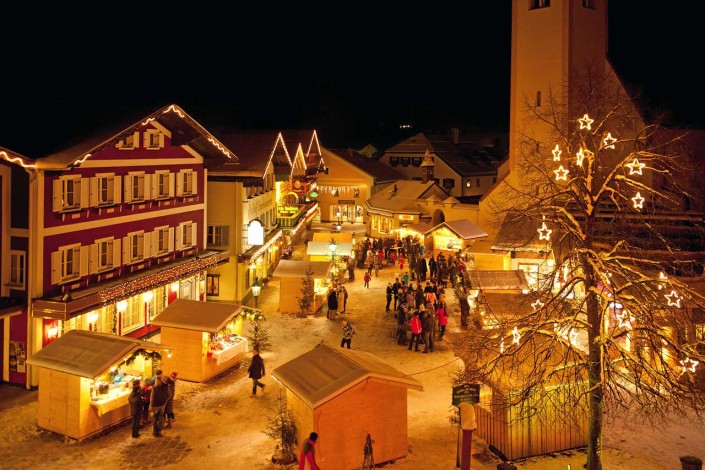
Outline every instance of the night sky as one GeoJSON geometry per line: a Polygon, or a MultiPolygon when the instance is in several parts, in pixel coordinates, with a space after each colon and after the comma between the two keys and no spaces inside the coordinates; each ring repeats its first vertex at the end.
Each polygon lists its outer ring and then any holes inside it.
{"type": "MultiPolygon", "coordinates": [[[[510,59],[510,0],[471,1],[462,7],[434,4],[397,10],[336,5],[329,10],[307,10],[299,5],[238,12],[161,11],[141,12],[139,6],[103,14],[93,13],[93,20],[54,21],[51,11],[36,21],[8,21],[0,44],[2,75],[0,82],[0,145],[31,157],[55,146],[66,132],[74,133],[126,108],[143,107],[146,114],[174,102],[207,127],[223,124],[239,128],[319,128],[322,144],[334,147],[361,146],[371,141],[379,146],[396,141],[401,123],[413,124],[415,129],[468,128],[507,131],[510,59]]],[[[700,12],[658,8],[659,3],[612,0],[610,4],[610,58],[625,82],[643,91],[650,107],[668,111],[673,124],[705,128],[705,120],[699,108],[705,98],[698,69],[703,42],[700,12]]]]}

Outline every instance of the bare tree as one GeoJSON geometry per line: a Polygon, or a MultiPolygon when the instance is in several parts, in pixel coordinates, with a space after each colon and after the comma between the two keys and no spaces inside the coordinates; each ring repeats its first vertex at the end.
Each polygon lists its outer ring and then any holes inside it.
{"type": "Polygon", "coordinates": [[[601,469],[603,417],[622,412],[639,412],[651,419],[692,412],[699,417],[705,407],[704,379],[705,343],[693,320],[705,301],[683,274],[697,266],[695,252],[703,249],[702,203],[690,189],[696,169],[687,157],[688,134],[645,123],[637,107],[613,75],[588,73],[571,81],[570,107],[565,105],[566,89],[551,94],[541,107],[526,105],[531,122],[521,140],[514,170],[507,180],[497,208],[517,247],[545,245],[550,256],[545,260],[529,294],[503,299],[504,305],[487,305],[483,328],[476,328],[455,344],[467,362],[461,380],[508,384],[512,391],[493,401],[493,406],[520,406],[519,420],[539,416],[545,420],[587,426],[587,469],[601,469]]]}

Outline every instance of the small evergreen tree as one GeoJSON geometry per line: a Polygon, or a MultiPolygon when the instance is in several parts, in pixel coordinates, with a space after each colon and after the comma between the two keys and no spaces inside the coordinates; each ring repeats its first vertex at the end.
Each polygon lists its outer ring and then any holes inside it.
{"type": "Polygon", "coordinates": [[[286,397],[282,388],[277,397],[277,402],[274,409],[274,414],[268,419],[267,429],[263,432],[270,438],[276,442],[276,456],[271,460],[275,463],[288,464],[296,461],[297,440],[296,436],[297,430],[292,413],[286,406],[286,397]]]}
{"type": "Polygon", "coordinates": [[[304,316],[311,312],[314,302],[314,297],[315,293],[314,286],[313,271],[311,265],[309,265],[305,275],[302,279],[301,297],[297,297],[300,310],[300,315],[304,316]]]}
{"type": "Polygon", "coordinates": [[[247,337],[251,344],[253,349],[257,349],[262,352],[272,349],[269,341],[268,327],[264,326],[266,319],[263,313],[258,310],[245,308],[246,317],[250,323],[250,331],[247,337]]]}

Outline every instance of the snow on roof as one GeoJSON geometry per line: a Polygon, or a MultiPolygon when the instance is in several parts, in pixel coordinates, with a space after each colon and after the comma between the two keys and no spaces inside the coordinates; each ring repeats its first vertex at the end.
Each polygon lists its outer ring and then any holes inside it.
{"type": "Polygon", "coordinates": [[[365,204],[368,210],[375,211],[382,211],[390,213],[423,213],[422,209],[419,205],[419,201],[426,200],[433,193],[442,200],[448,197],[448,193],[435,183],[431,181],[424,183],[420,181],[408,180],[399,180],[373,195],[365,204]]]}
{"type": "MultiPolygon", "coordinates": [[[[330,255],[330,250],[329,248],[330,242],[310,241],[307,245],[307,250],[306,254],[315,256],[330,255]]],[[[351,256],[353,248],[352,242],[336,242],[337,247],[335,254],[339,256],[351,256]]]]}
{"type": "Polygon", "coordinates": [[[520,270],[514,270],[510,271],[502,270],[468,270],[468,278],[473,289],[480,289],[484,291],[489,290],[528,290],[529,288],[524,271],[520,270]]]}
{"type": "Polygon", "coordinates": [[[276,368],[271,374],[309,406],[314,409],[363,381],[371,378],[375,378],[395,383],[418,390],[423,392],[423,385],[417,380],[401,372],[371,353],[319,344],[309,351],[276,368]]]}
{"type": "MultiPolygon", "coordinates": [[[[328,275],[331,265],[331,261],[309,261],[287,260],[280,260],[272,276],[279,277],[301,277],[305,276],[308,269],[310,266],[313,273],[313,278],[324,278],[328,275]]],[[[310,246],[313,242],[309,242],[310,246]]]]}
{"type": "Polygon", "coordinates": [[[234,317],[242,310],[243,305],[218,302],[205,302],[180,298],[175,300],[170,304],[158,315],[150,323],[160,326],[163,326],[207,332],[212,333],[216,333],[221,329],[234,317]]]}
{"type": "Polygon", "coordinates": [[[465,219],[460,220],[444,222],[428,230],[426,233],[427,234],[445,226],[459,237],[465,240],[484,238],[488,236],[486,232],[471,222],[465,219]]]}

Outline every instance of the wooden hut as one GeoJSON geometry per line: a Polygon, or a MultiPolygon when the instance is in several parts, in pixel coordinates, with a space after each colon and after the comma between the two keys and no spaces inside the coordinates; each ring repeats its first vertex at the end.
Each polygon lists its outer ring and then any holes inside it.
{"type": "Polygon", "coordinates": [[[170,357],[163,360],[163,369],[167,371],[178,371],[180,379],[196,382],[203,382],[240,363],[243,355],[248,349],[248,340],[242,336],[243,317],[250,312],[255,313],[254,309],[243,310],[242,305],[213,302],[203,302],[186,299],[176,299],[157,316],[151,322],[161,327],[161,342],[174,345],[170,357]]]}
{"type": "Polygon", "coordinates": [[[328,288],[328,274],[331,268],[331,261],[311,261],[281,260],[273,274],[274,277],[280,278],[280,296],[279,311],[285,313],[296,313],[300,311],[298,300],[302,295],[302,280],[306,275],[308,269],[311,268],[314,281],[314,303],[311,309],[308,313],[313,314],[319,310],[323,303],[324,297],[328,288]]]}
{"type": "Polygon", "coordinates": [[[128,400],[133,380],[154,376],[154,361],[167,355],[169,347],[128,337],[80,330],[71,330],[36,353],[28,360],[29,364],[39,367],[38,427],[77,439],[82,439],[109,429],[131,418],[128,400]]]}
{"type": "Polygon", "coordinates": [[[373,440],[375,465],[407,456],[407,389],[423,390],[422,383],[404,374],[370,353],[319,344],[310,351],[276,368],[272,373],[272,377],[283,384],[286,390],[287,408],[291,410],[297,427],[298,442],[304,442],[310,432],[317,432],[319,436],[316,453],[322,455],[335,455],[335,468],[341,470],[352,470],[360,467],[367,435],[373,440]]]}
{"type": "Polygon", "coordinates": [[[489,236],[485,231],[466,219],[443,222],[428,230],[425,234],[428,246],[428,239],[432,240],[432,247],[434,255],[442,253],[449,254],[464,253],[475,241],[485,239],[489,236]]]}

